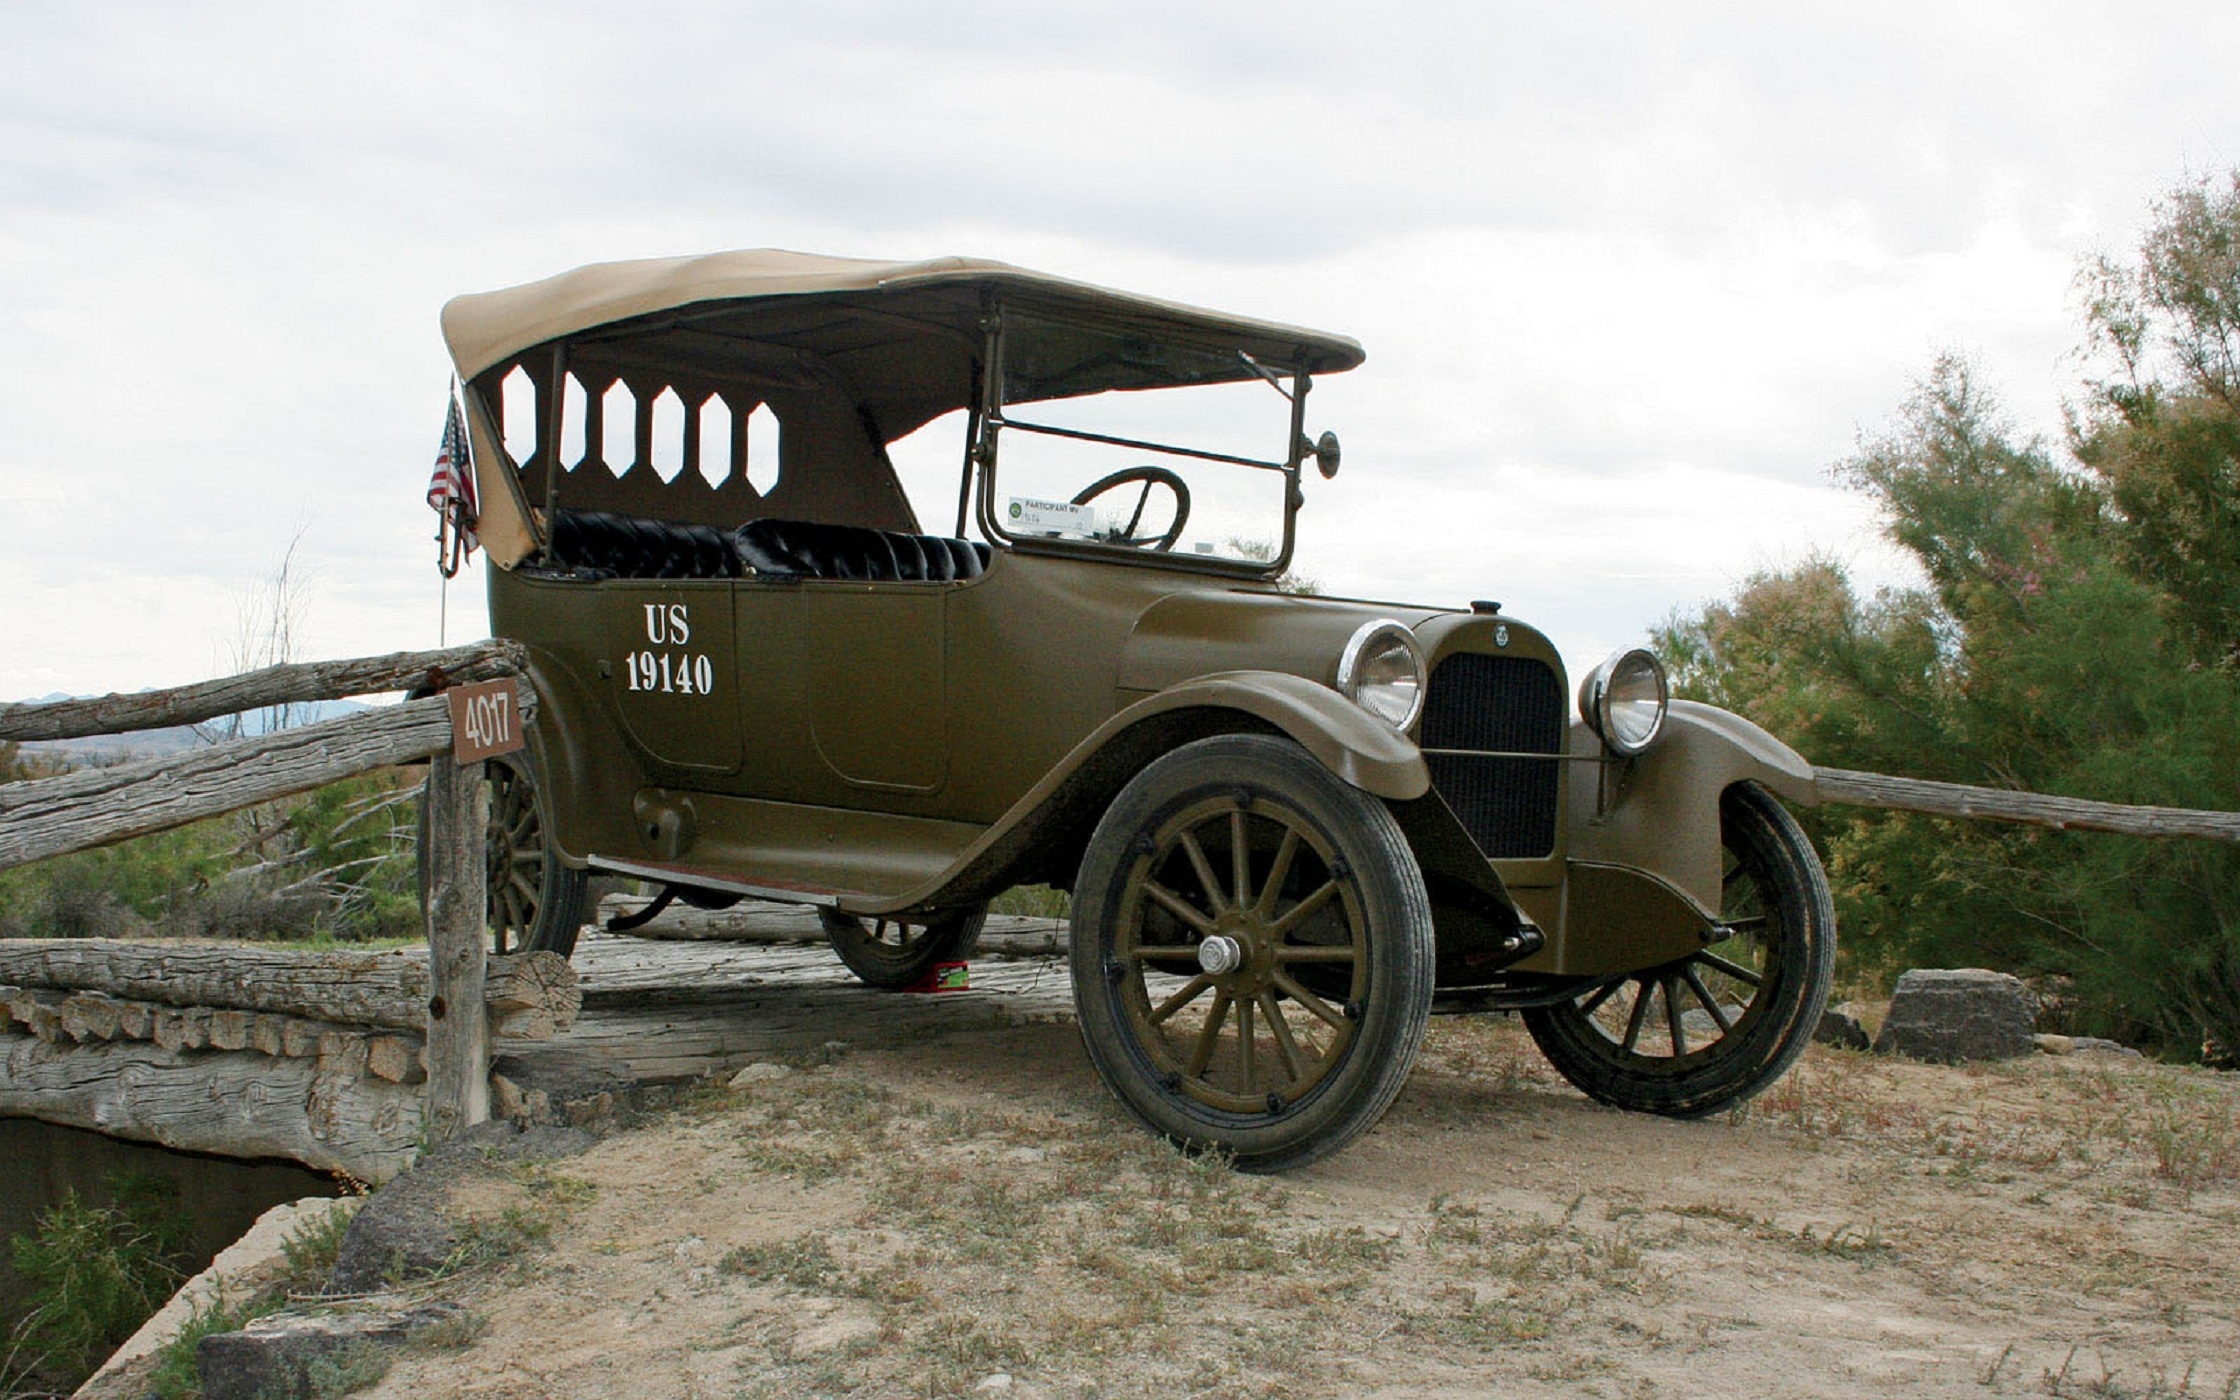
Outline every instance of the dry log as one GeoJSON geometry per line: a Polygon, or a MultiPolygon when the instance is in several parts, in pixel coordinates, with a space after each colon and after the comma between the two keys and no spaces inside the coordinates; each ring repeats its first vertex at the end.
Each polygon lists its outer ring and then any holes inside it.
{"type": "Polygon", "coordinates": [[[2080,829],[2159,838],[2188,837],[2240,843],[2240,813],[2117,804],[2018,791],[1895,777],[1871,773],[1820,768],[1814,771],[1821,800],[1958,818],[2000,820],[2065,830],[2080,829]]]}
{"type": "MultiPolygon", "coordinates": [[[[241,946],[161,945],[112,940],[0,940],[0,983],[23,989],[105,993],[111,997],[176,1007],[231,1008],[351,1026],[421,1031],[431,993],[426,956],[415,949],[392,952],[311,952],[241,946]]],[[[485,993],[494,1007],[540,1010],[559,1028],[573,1023],[583,1001],[574,970],[556,953],[536,952],[489,959],[485,993]]]]}
{"type": "Polygon", "coordinates": [[[367,1037],[367,1071],[374,1076],[394,1083],[413,1084],[424,1082],[426,1078],[423,1045],[419,1038],[398,1034],[381,1034],[367,1037]]]}
{"type": "Polygon", "coordinates": [[[65,997],[59,1009],[62,1028],[71,1038],[80,1042],[112,1040],[118,1038],[120,1026],[119,1002],[101,993],[81,993],[65,997]]]}
{"type": "Polygon", "coordinates": [[[254,1017],[253,1013],[237,1008],[212,1008],[209,1020],[209,1038],[211,1047],[218,1050],[237,1051],[249,1048],[254,1017]]]}
{"type": "Polygon", "coordinates": [[[283,664],[227,678],[166,689],[49,703],[0,704],[0,741],[44,741],[185,725],[259,708],[418,688],[424,685],[480,681],[521,674],[526,657],[519,642],[493,640],[453,648],[324,662],[283,664]]]}
{"type": "Polygon", "coordinates": [[[339,1028],[322,1023],[287,1017],[283,1023],[281,1054],[291,1057],[305,1057],[317,1054],[321,1037],[339,1028]]]}
{"type": "Polygon", "coordinates": [[[203,1053],[190,1056],[145,1043],[49,1044],[21,1035],[0,1036],[0,1115],[23,1116],[125,1138],[238,1158],[282,1157],[378,1183],[406,1168],[415,1156],[420,1125],[420,1090],[404,1085],[328,1069],[312,1059],[274,1059],[253,1053],[203,1053]]]}
{"type": "Polygon", "coordinates": [[[153,1028],[153,1039],[160,1048],[173,1051],[199,1050],[209,1045],[210,1008],[165,1008],[158,1011],[153,1028]]]}
{"type": "Polygon", "coordinates": [[[134,1001],[119,1001],[119,1033],[121,1038],[141,1040],[151,1039],[156,1008],[144,1002],[134,1001]]]}
{"type": "Polygon", "coordinates": [[[64,1035],[60,1009],[65,998],[61,993],[38,988],[14,987],[9,988],[8,1005],[10,1019],[24,1027],[29,1033],[43,1040],[52,1041],[64,1035]]]}
{"type": "MultiPolygon", "coordinates": [[[[487,1007],[486,876],[484,833],[489,814],[483,763],[458,764],[439,758],[429,766],[426,804],[428,813],[425,874],[431,989],[427,1004],[427,1123],[432,1141],[440,1142],[490,1117],[491,1016],[487,1007]]],[[[537,989],[525,986],[522,999],[534,1004],[537,989]]]]}
{"type": "Polygon", "coordinates": [[[337,1029],[320,1037],[316,1062],[322,1074],[356,1077],[366,1073],[370,1050],[367,1036],[356,1031],[337,1029]]]}

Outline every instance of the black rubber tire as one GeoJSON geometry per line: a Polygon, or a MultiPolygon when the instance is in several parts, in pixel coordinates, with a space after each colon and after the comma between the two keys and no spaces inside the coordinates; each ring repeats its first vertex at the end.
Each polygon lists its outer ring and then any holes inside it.
{"type": "MultiPolygon", "coordinates": [[[[588,911],[588,872],[568,866],[550,851],[545,840],[546,824],[533,769],[525,750],[485,760],[485,781],[489,791],[489,823],[486,833],[488,911],[491,950],[495,955],[548,950],[570,958],[588,911]]],[[[426,799],[423,792],[416,846],[423,911],[427,901],[427,841],[426,799]]]]}
{"type": "Polygon", "coordinates": [[[1342,781],[1289,739],[1232,734],[1193,742],[1150,764],[1115,797],[1089,842],[1074,891],[1070,956],[1079,1024],[1091,1060],[1115,1095],[1144,1124],[1186,1148],[1224,1150],[1245,1171],[1278,1171],[1309,1164],[1346,1146],[1380,1119],[1407,1079],[1421,1045],[1431,1005],[1434,963],[1432,918],[1421,872],[1396,820],[1382,801],[1342,781]],[[1309,965],[1340,974],[1350,994],[1335,1007],[1282,969],[1309,965]],[[1224,938],[1240,960],[1233,971],[1206,971],[1204,943],[1224,938]]]}
{"type": "Polygon", "coordinates": [[[987,906],[983,904],[961,910],[945,911],[928,919],[866,920],[828,908],[818,911],[829,942],[843,963],[865,984],[885,990],[902,990],[917,985],[940,963],[967,960],[976,946],[985,921],[987,906]],[[898,941],[887,942],[889,932],[898,933],[898,941]]]}
{"type": "Polygon", "coordinates": [[[1704,1116],[1734,1106],[1770,1086],[1793,1064],[1815,1032],[1829,996],[1835,962],[1836,922],[1825,874],[1805,834],[1772,794],[1753,782],[1729,787],[1720,804],[1725,877],[1722,921],[1738,933],[1687,958],[1636,973],[1569,1001],[1523,1011],[1526,1027],[1554,1067],[1589,1096],[1616,1107],[1682,1118],[1704,1116]],[[1687,1028],[1690,1017],[1707,1039],[1698,1046],[1687,1028]],[[1728,994],[1745,997],[1739,1017],[1732,1014],[1728,994]],[[1734,968],[1750,973],[1757,985],[1733,974],[1734,968]]]}

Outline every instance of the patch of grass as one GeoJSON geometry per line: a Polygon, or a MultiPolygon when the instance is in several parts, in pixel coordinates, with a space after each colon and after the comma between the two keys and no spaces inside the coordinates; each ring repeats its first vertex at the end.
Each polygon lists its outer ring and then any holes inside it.
{"type": "Polygon", "coordinates": [[[246,1300],[232,1306],[217,1306],[196,1309],[180,1332],[159,1351],[148,1384],[150,1394],[161,1400],[198,1400],[202,1392],[196,1357],[200,1341],[207,1336],[239,1330],[257,1318],[278,1310],[283,1301],[275,1295],[246,1300]]]}
{"type": "Polygon", "coordinates": [[[2221,1101],[2204,1094],[2188,1093],[2169,1081],[2160,1081],[2151,1088],[2146,1137],[2153,1153],[2155,1174],[2190,1191],[2211,1184],[2240,1181],[2240,1114],[2228,1100],[2221,1101]]]}
{"type": "Polygon", "coordinates": [[[306,1365],[300,1394],[308,1400],[332,1400],[368,1388],[383,1379],[392,1367],[395,1358],[392,1350],[369,1342],[362,1342],[346,1346],[328,1354],[312,1358],[306,1365]]]}
{"type": "Polygon", "coordinates": [[[1070,894],[1047,885],[1024,885],[1008,888],[989,903],[989,913],[1062,919],[1070,918],[1070,894]]]}
{"type": "Polygon", "coordinates": [[[1817,1237],[1811,1225],[1804,1226],[1797,1238],[1798,1246],[1808,1252],[1816,1252],[1870,1264],[1878,1259],[1896,1255],[1895,1247],[1881,1235],[1877,1222],[1870,1221],[1864,1230],[1848,1223],[1837,1226],[1825,1235],[1817,1237]]]}
{"type": "Polygon", "coordinates": [[[719,1273],[758,1281],[784,1283],[803,1290],[828,1291],[843,1274],[826,1241],[820,1237],[805,1235],[767,1244],[737,1246],[726,1253],[717,1263],[719,1273]]]}
{"type": "Polygon", "coordinates": [[[286,1271],[285,1289],[296,1292],[311,1292],[320,1287],[332,1272],[354,1214],[347,1210],[330,1208],[297,1226],[281,1243],[286,1271]]]}
{"type": "Polygon", "coordinates": [[[460,1232],[460,1241],[438,1275],[445,1276],[473,1270],[515,1265],[549,1242],[554,1222],[543,1212],[519,1205],[506,1207],[499,1215],[468,1220],[460,1232]]]}
{"type": "Polygon", "coordinates": [[[599,1187],[591,1181],[555,1170],[550,1164],[532,1161],[515,1165],[508,1175],[541,1201],[566,1208],[587,1204],[597,1199],[599,1187]]]}

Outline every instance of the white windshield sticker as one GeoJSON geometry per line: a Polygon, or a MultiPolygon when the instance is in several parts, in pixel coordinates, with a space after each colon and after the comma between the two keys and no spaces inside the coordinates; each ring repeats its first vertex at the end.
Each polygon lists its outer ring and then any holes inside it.
{"type": "Polygon", "coordinates": [[[1014,535],[1032,534],[1094,536],[1096,532],[1095,511],[1089,506],[1019,497],[1009,499],[1007,529],[1014,535]]]}

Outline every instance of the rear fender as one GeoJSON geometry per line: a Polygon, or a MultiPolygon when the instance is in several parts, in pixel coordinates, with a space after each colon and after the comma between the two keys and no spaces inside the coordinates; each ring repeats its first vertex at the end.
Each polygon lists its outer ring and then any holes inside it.
{"type": "Polygon", "coordinates": [[[540,703],[525,735],[536,777],[548,841],[570,866],[581,866],[592,849],[636,849],[593,827],[611,814],[633,812],[633,799],[643,780],[634,765],[614,763],[611,755],[626,751],[607,712],[589,687],[548,653],[532,647],[526,672],[540,703]],[[596,754],[610,755],[602,762],[596,754]]]}

